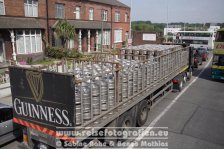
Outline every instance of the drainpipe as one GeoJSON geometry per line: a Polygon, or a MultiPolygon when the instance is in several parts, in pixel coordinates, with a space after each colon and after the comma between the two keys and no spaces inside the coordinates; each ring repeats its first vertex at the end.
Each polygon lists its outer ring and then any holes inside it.
{"type": "Polygon", "coordinates": [[[113,46],[112,40],[113,42],[112,36],[113,38],[112,34],[113,36],[113,22],[112,24],[113,20],[113,12],[112,14],[113,7],[112,9],[113,6],[111,4],[111,34],[110,47],[112,50],[112,44],[113,46]]]}
{"type": "Polygon", "coordinates": [[[48,0],[46,0],[46,18],[47,28],[47,32],[48,36],[47,39],[49,45],[50,43],[50,37],[49,24],[49,13],[48,9],[49,5],[48,4],[48,0]]]}
{"type": "Polygon", "coordinates": [[[9,32],[10,32],[11,41],[13,50],[12,57],[13,55],[13,60],[17,63],[16,55],[15,42],[15,37],[14,30],[10,30],[9,32]]]}

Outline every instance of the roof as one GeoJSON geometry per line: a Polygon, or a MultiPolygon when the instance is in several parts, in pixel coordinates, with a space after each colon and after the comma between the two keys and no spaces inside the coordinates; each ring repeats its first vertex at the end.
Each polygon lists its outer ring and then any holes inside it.
{"type": "Polygon", "coordinates": [[[117,0],[90,0],[88,1],[94,2],[101,3],[109,5],[123,7],[130,8],[130,7],[121,2],[117,0]]]}
{"type": "Polygon", "coordinates": [[[43,28],[35,18],[26,18],[10,17],[0,17],[0,29],[30,29],[43,28]]]}
{"type": "Polygon", "coordinates": [[[211,31],[174,31],[178,33],[178,32],[183,33],[214,33],[211,31]]]}
{"type": "MultiPolygon", "coordinates": [[[[100,21],[87,21],[73,20],[69,20],[67,21],[77,29],[101,29],[102,25],[102,22],[100,21]]],[[[103,22],[103,29],[111,29],[111,24],[106,22],[103,22]]],[[[58,25],[58,20],[53,26],[53,28],[56,28],[57,23],[58,25]]]]}

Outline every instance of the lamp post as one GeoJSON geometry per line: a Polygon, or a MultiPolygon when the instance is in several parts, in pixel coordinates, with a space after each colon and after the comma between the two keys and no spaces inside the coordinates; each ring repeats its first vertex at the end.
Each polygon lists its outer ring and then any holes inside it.
{"type": "Polygon", "coordinates": [[[129,38],[129,39],[133,38],[131,37],[132,33],[131,35],[132,29],[132,19],[131,21],[132,15],[132,0],[130,0],[130,25],[129,38]]]}
{"type": "Polygon", "coordinates": [[[168,0],[167,1],[167,24],[166,37],[166,42],[168,42],[168,0]]]}
{"type": "Polygon", "coordinates": [[[101,55],[103,51],[103,30],[104,16],[104,10],[101,10],[101,55]]]}

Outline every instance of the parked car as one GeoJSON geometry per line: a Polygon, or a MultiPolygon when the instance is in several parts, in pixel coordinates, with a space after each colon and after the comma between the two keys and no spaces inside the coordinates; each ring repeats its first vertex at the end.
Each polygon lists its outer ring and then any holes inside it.
{"type": "Polygon", "coordinates": [[[203,62],[204,61],[208,60],[208,54],[209,56],[208,49],[209,48],[201,47],[199,48],[197,48],[197,49],[201,55],[202,57],[203,62]]]}
{"type": "Polygon", "coordinates": [[[10,106],[0,103],[0,146],[21,136],[22,136],[22,129],[20,125],[13,123],[12,119],[13,117],[13,111],[12,106],[10,106]]]}
{"type": "Polygon", "coordinates": [[[202,65],[203,62],[201,53],[197,50],[196,51],[194,55],[194,67],[197,68],[198,68],[199,65],[202,65]]]}

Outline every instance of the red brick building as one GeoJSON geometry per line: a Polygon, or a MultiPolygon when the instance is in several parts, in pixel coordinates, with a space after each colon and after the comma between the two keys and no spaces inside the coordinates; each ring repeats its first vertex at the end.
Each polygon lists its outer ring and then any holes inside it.
{"type": "Polygon", "coordinates": [[[153,32],[137,31],[133,31],[132,34],[132,41],[133,39],[132,45],[134,46],[148,44],[158,44],[162,43],[161,39],[162,35],[163,37],[162,32],[153,32]]]}
{"type": "Polygon", "coordinates": [[[83,52],[86,51],[96,51],[100,49],[101,45],[101,36],[104,49],[105,48],[117,48],[121,47],[128,36],[130,28],[130,8],[124,4],[116,0],[15,0],[0,0],[0,62],[10,59],[19,61],[28,59],[26,58],[31,56],[34,60],[39,59],[44,56],[45,47],[48,43],[53,46],[61,46],[61,41],[54,31],[59,19],[65,19],[76,28],[76,36],[67,43],[68,48],[74,48],[83,52]],[[103,38],[100,34],[103,29],[103,38]]]}

